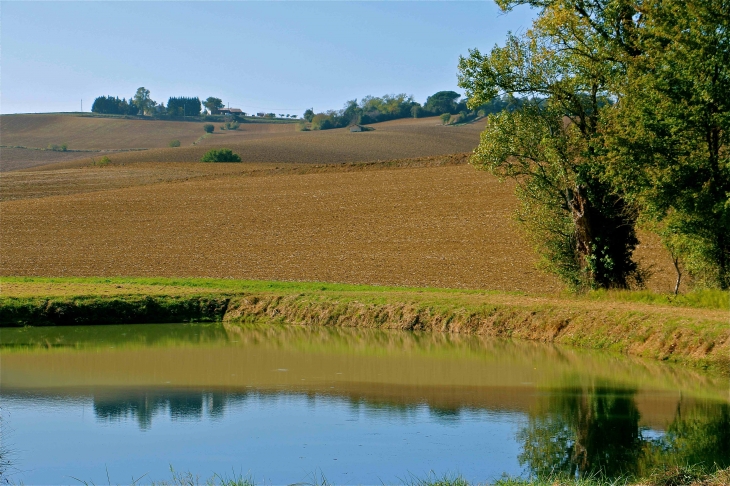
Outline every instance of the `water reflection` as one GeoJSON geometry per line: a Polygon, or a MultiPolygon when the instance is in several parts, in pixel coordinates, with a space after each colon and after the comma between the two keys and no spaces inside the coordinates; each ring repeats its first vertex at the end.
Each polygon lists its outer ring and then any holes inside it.
{"type": "Polygon", "coordinates": [[[530,411],[528,425],[518,433],[518,439],[523,445],[519,460],[533,474],[539,476],[559,475],[574,478],[603,476],[612,477],[645,475],[660,467],[672,464],[684,464],[726,467],[730,465],[730,408],[727,403],[692,403],[678,402],[675,415],[662,435],[640,425],[641,414],[635,400],[636,390],[615,388],[605,385],[601,385],[591,388],[569,388],[544,394],[535,408],[530,411]]]}
{"type": "MultiPolygon", "coordinates": [[[[89,455],[95,452],[93,444],[111,430],[125,431],[132,446],[118,457],[137,453],[136,462],[161,449],[152,445],[195,429],[195,436],[171,458],[160,459],[163,468],[178,458],[189,462],[206,458],[194,450],[199,441],[221,445],[220,457],[233,450],[238,458],[258,453],[257,462],[276,459],[279,448],[286,448],[287,461],[314,460],[299,449],[297,442],[323,444],[319,454],[325,456],[336,450],[341,456],[336,464],[345,471],[349,461],[362,469],[373,463],[362,462],[363,453],[381,455],[379,461],[391,460],[400,473],[425,470],[437,459],[447,460],[445,472],[459,470],[475,481],[485,481],[487,473],[561,474],[569,477],[640,475],[666,463],[730,466],[730,408],[727,379],[647,361],[539,344],[496,340],[480,337],[346,329],[208,324],[200,325],[121,326],[3,330],[0,340],[4,363],[0,371],[0,396],[28,418],[28,432],[19,431],[30,450],[52,433],[54,410],[44,431],[35,438],[32,430],[35,410],[42,416],[44,403],[55,403],[69,428],[57,431],[58,438],[71,435],[88,444],[89,455]],[[90,405],[95,424],[69,425],[90,405]],[[398,456],[397,445],[410,439],[419,452],[398,456]],[[459,449],[459,453],[447,458],[444,453],[459,449]],[[359,448],[370,439],[371,449],[359,448]],[[402,465],[415,460],[412,470],[402,465]],[[234,436],[220,438],[235,428],[234,436]],[[272,442],[261,445],[262,435],[272,442]],[[346,424],[360,421],[357,429],[346,424]],[[474,475],[468,476],[467,463],[474,475]]],[[[53,458],[37,455],[42,464],[53,458]]]]}

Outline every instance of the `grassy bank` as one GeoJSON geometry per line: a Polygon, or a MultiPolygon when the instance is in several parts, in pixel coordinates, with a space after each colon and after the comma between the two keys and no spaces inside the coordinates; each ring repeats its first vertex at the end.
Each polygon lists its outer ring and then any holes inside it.
{"type": "Polygon", "coordinates": [[[317,283],[190,279],[142,278],[35,278],[3,277],[0,301],[0,326],[51,325],[81,325],[123,323],[227,321],[260,321],[289,324],[414,330],[453,333],[475,333],[488,336],[517,338],[606,350],[688,364],[725,373],[730,362],[730,327],[728,323],[728,293],[707,291],[675,298],[667,295],[646,293],[597,293],[584,296],[553,296],[467,290],[390,287],[317,283]]]}

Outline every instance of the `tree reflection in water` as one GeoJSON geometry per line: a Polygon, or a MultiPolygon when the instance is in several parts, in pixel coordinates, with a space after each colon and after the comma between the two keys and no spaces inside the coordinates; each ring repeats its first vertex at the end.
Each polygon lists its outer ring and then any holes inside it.
{"type": "Polygon", "coordinates": [[[555,392],[551,391],[542,399],[538,408],[530,414],[528,425],[518,435],[518,440],[524,443],[524,449],[518,460],[536,475],[560,474],[572,477],[584,477],[600,473],[610,476],[636,473],[637,461],[642,449],[642,442],[639,426],[640,415],[633,399],[634,391],[597,388],[588,392],[583,389],[575,388],[555,392]]]}
{"type": "Polygon", "coordinates": [[[563,476],[573,478],[598,477],[641,476],[667,465],[699,465],[711,469],[717,466],[726,467],[730,465],[730,408],[727,403],[695,404],[683,413],[681,401],[674,418],[663,435],[645,434],[639,423],[640,415],[635,400],[635,390],[596,386],[592,388],[572,388],[550,391],[545,394],[536,408],[530,412],[528,423],[518,434],[517,439],[523,443],[523,450],[518,459],[535,476],[563,476]]]}

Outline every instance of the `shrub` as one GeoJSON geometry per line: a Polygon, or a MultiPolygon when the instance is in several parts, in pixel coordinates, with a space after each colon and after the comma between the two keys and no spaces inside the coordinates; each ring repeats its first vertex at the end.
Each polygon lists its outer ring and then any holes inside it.
{"type": "Polygon", "coordinates": [[[60,145],[52,144],[48,145],[47,150],[57,151],[61,151],[64,152],[68,150],[68,144],[64,143],[60,145]]]}
{"type": "Polygon", "coordinates": [[[226,122],[225,127],[225,129],[230,130],[236,130],[239,128],[240,124],[238,121],[234,120],[235,121],[226,122]]]}
{"type": "Polygon", "coordinates": [[[169,147],[180,147],[181,144],[179,140],[173,140],[169,142],[169,147]]]}
{"type": "Polygon", "coordinates": [[[233,153],[230,149],[220,149],[218,150],[214,149],[209,151],[205,154],[201,160],[201,162],[241,162],[241,157],[237,154],[233,153]]]}
{"type": "Polygon", "coordinates": [[[297,123],[296,127],[296,131],[310,131],[310,130],[306,122],[305,121],[301,121],[297,123]]]}
{"type": "Polygon", "coordinates": [[[203,128],[206,133],[211,133],[213,132],[215,128],[214,125],[210,124],[205,124],[204,123],[203,128]]]}
{"type": "Polygon", "coordinates": [[[451,117],[451,114],[447,113],[442,113],[444,114],[440,115],[440,119],[442,120],[442,124],[444,124],[444,125],[448,124],[451,117]]]}
{"type": "Polygon", "coordinates": [[[103,156],[98,162],[97,160],[92,158],[92,165],[97,166],[103,167],[108,165],[112,162],[108,156],[103,156]]]}

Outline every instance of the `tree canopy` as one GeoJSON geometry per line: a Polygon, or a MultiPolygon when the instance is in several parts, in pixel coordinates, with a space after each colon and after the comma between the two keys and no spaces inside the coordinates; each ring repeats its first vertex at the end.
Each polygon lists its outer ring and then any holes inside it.
{"type": "Polygon", "coordinates": [[[95,113],[106,114],[131,115],[136,115],[138,112],[138,108],[133,104],[128,103],[126,99],[119,99],[118,97],[106,96],[100,96],[95,99],[91,111],[95,113]]]}
{"type": "Polygon", "coordinates": [[[460,86],[465,88],[472,108],[504,95],[522,97],[523,103],[492,118],[472,161],[477,166],[516,180],[522,205],[518,215],[547,266],[575,287],[622,287],[641,282],[642,273],[633,260],[637,222],[651,222],[694,277],[695,282],[727,288],[730,284],[730,185],[728,139],[730,76],[730,10],[727,0],[651,0],[638,4],[622,0],[497,0],[505,11],[524,3],[540,9],[533,26],[522,35],[509,35],[504,44],[483,55],[477,48],[459,60],[460,86]]]}
{"type": "Polygon", "coordinates": [[[169,97],[167,108],[167,113],[174,116],[197,116],[201,114],[201,103],[198,97],[169,97]]]}
{"type": "Polygon", "coordinates": [[[210,96],[203,103],[203,104],[211,114],[216,114],[218,110],[224,106],[223,101],[219,98],[214,97],[210,96]]]}
{"type": "Polygon", "coordinates": [[[150,113],[156,104],[150,97],[150,90],[143,87],[139,87],[133,97],[134,104],[139,110],[139,114],[143,115],[150,113]]]}

